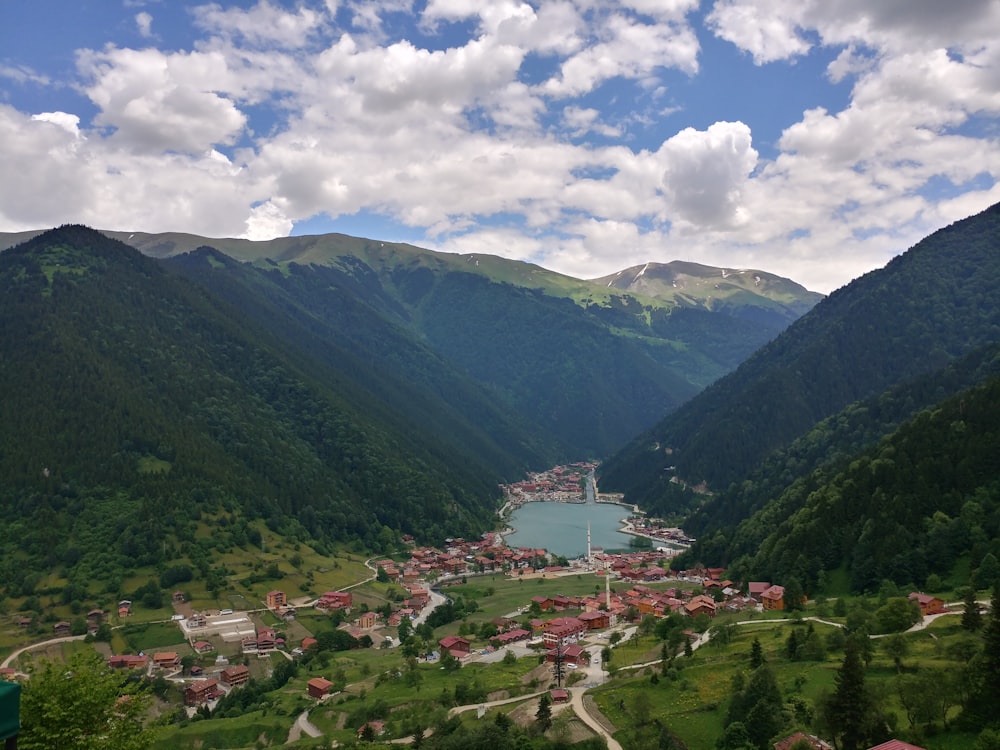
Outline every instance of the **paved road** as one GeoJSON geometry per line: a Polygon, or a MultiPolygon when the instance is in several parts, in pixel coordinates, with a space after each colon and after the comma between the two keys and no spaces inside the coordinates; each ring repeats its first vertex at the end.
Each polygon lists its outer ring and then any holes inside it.
{"type": "Polygon", "coordinates": [[[32,650],[58,643],[82,640],[87,636],[78,634],[77,636],[69,636],[59,637],[36,643],[30,644],[16,650],[6,657],[0,665],[3,668],[9,667],[12,662],[23,653],[32,650]]]}
{"type": "Polygon", "coordinates": [[[291,728],[287,739],[286,744],[294,742],[300,739],[303,733],[313,738],[322,736],[322,732],[308,720],[309,711],[305,710],[299,715],[291,728]]]}

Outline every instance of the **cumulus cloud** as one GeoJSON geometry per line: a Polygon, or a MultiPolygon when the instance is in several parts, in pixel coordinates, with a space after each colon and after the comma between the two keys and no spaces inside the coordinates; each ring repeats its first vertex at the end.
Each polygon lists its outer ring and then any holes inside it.
{"type": "MultiPolygon", "coordinates": [[[[325,12],[300,5],[293,13],[266,0],[259,0],[255,6],[247,10],[232,7],[224,8],[215,3],[193,7],[192,12],[198,25],[211,33],[240,39],[252,47],[279,45],[293,48],[303,46],[310,42],[317,31],[327,18],[325,12]]],[[[335,11],[335,6],[331,9],[328,4],[327,11],[335,11]]]]}
{"type": "Polygon", "coordinates": [[[663,176],[663,188],[671,208],[679,219],[694,226],[721,229],[733,229],[746,223],[750,218],[741,198],[744,187],[757,162],[758,154],[753,148],[750,130],[744,123],[718,122],[702,132],[687,128],[665,142],[660,150],[660,155],[666,166],[663,176]]]}
{"type": "MultiPolygon", "coordinates": [[[[77,51],[76,80],[37,72],[32,65],[8,60],[0,73],[10,84],[0,105],[0,165],[20,180],[0,188],[0,230],[27,229],[75,220],[103,227],[266,238],[287,233],[305,218],[369,212],[422,231],[429,247],[467,252],[490,252],[537,262],[577,276],[599,276],[637,263],[685,258],[718,265],[762,267],[825,290],[880,264],[928,231],[998,200],[1000,160],[994,128],[1000,109],[1000,3],[972,0],[943,5],[935,0],[717,0],[707,8],[702,30],[698,0],[552,0],[548,2],[447,0],[307,0],[295,3],[257,0],[242,4],[211,3],[182,12],[157,4],[157,30],[168,29],[167,12],[180,13],[196,34],[188,44],[166,49],[114,46],[77,51]],[[697,107],[702,33],[707,30],[734,45],[765,74],[772,67],[805,62],[821,48],[829,63],[815,81],[818,90],[838,86],[837,98],[817,98],[772,129],[766,149],[754,145],[755,121],[697,107]],[[60,86],[90,99],[84,108],[75,103],[9,106],[21,91],[55,93],[60,86]]],[[[121,25],[153,38],[153,16],[130,9],[121,25]]]]}
{"type": "Polygon", "coordinates": [[[110,47],[100,52],[82,52],[79,58],[79,67],[89,81],[85,92],[100,109],[94,123],[113,129],[112,138],[135,149],[148,152],[165,151],[202,152],[217,144],[232,144],[245,125],[246,117],[229,98],[204,88],[205,80],[224,81],[229,76],[225,59],[217,53],[186,53],[166,54],[154,49],[134,50],[110,47]]]}
{"type": "Polygon", "coordinates": [[[135,19],[137,29],[140,35],[145,38],[152,38],[152,24],[153,18],[150,13],[143,11],[136,14],[135,19]]]}

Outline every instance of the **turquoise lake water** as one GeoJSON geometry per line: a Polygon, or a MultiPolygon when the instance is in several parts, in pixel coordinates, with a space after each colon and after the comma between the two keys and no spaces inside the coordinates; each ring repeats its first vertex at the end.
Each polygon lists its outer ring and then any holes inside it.
{"type": "Polygon", "coordinates": [[[508,524],[517,531],[506,536],[506,545],[513,547],[545,548],[551,553],[572,559],[587,555],[587,523],[590,522],[592,547],[601,547],[606,551],[627,550],[632,537],[619,531],[622,520],[630,516],[630,508],[612,504],[540,502],[532,502],[524,505],[512,514],[508,524]]]}

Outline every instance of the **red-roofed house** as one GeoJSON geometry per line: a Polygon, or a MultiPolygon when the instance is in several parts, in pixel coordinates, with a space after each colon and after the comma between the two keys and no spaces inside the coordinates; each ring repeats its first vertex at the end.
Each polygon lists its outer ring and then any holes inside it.
{"type": "Polygon", "coordinates": [[[801,742],[805,742],[815,750],[834,750],[831,744],[813,735],[809,735],[799,731],[773,744],[775,750],[790,750],[795,745],[801,742]]]}
{"type": "Polygon", "coordinates": [[[315,605],[316,609],[324,610],[348,608],[352,607],[352,594],[349,592],[340,592],[330,591],[323,594],[317,601],[315,605]]]}
{"type": "Polygon", "coordinates": [[[316,677],[308,681],[307,686],[308,696],[315,698],[321,698],[330,693],[333,686],[332,682],[321,677],[316,677]]]}
{"type": "Polygon", "coordinates": [[[468,654],[471,649],[471,643],[467,639],[454,635],[450,635],[439,640],[439,645],[442,650],[454,653],[463,654],[468,654]]]}
{"type": "Polygon", "coordinates": [[[893,739],[867,749],[870,750],[925,750],[918,746],[895,739],[893,739]]]}
{"type": "Polygon", "coordinates": [[[189,706],[201,705],[220,696],[222,692],[216,679],[205,679],[186,687],[184,691],[184,696],[185,704],[189,706]]]}
{"type": "Polygon", "coordinates": [[[283,607],[287,604],[286,598],[284,592],[275,590],[276,591],[271,591],[266,594],[265,603],[267,608],[273,610],[283,607]]]}
{"type": "Polygon", "coordinates": [[[748,585],[748,592],[749,596],[759,602],[761,601],[761,595],[771,587],[770,582],[750,582],[748,585]]]}
{"type": "Polygon", "coordinates": [[[765,610],[784,610],[784,595],[785,591],[783,587],[778,585],[773,585],[760,595],[760,600],[765,610]]]}
{"type": "Polygon", "coordinates": [[[114,655],[109,658],[108,663],[109,667],[113,669],[132,669],[145,668],[148,663],[148,656],[124,655],[114,655]]]}
{"type": "Polygon", "coordinates": [[[180,665],[180,658],[176,652],[157,652],[159,653],[154,653],[153,658],[154,667],[165,669],[173,669],[180,665]]]}
{"type": "Polygon", "coordinates": [[[945,612],[944,601],[939,598],[919,592],[914,592],[909,595],[908,599],[917,603],[920,609],[922,615],[926,616],[945,612]]]}
{"type": "Polygon", "coordinates": [[[249,681],[250,673],[247,666],[240,664],[228,667],[221,672],[221,681],[231,687],[236,687],[249,681]]]}
{"type": "Polygon", "coordinates": [[[705,614],[710,617],[714,617],[716,613],[716,603],[712,598],[705,595],[697,595],[684,605],[684,609],[688,615],[695,617],[701,614],[705,614]]]}

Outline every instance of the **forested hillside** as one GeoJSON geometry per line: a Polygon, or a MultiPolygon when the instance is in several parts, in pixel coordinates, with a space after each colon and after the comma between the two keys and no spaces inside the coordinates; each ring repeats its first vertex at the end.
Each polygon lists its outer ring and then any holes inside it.
{"type": "MultiPolygon", "coordinates": [[[[16,591],[23,578],[63,563],[72,566],[73,581],[100,580],[126,568],[157,563],[179,554],[202,514],[235,513],[245,527],[230,542],[247,544],[246,519],[263,518],[275,529],[324,541],[358,540],[374,550],[404,531],[429,539],[476,532],[491,526],[498,480],[518,477],[526,466],[545,459],[530,432],[502,415],[479,393],[471,416],[460,415],[464,397],[477,391],[454,372],[446,382],[454,409],[409,375],[383,369],[344,348],[332,350],[320,331],[286,324],[282,337],[129,247],[82,227],[63,227],[0,255],[0,437],[3,580],[16,591]],[[507,439],[502,448],[476,422],[480,419],[507,439]],[[420,421],[435,416],[431,431],[420,421]],[[397,402],[382,399],[395,391],[397,402]]],[[[404,356],[434,367],[435,356],[412,350],[404,356]]]]}
{"type": "MultiPolygon", "coordinates": [[[[774,504],[741,525],[735,533],[761,539],[759,549],[734,563],[732,570],[764,579],[787,580],[796,577],[813,590],[826,572],[846,565],[853,591],[874,591],[884,579],[902,585],[923,586],[931,573],[948,578],[955,562],[965,556],[971,563],[972,582],[979,588],[989,588],[1000,573],[1000,414],[1000,375],[993,375],[984,384],[965,390],[934,408],[922,411],[891,435],[834,474],[820,474],[788,489],[774,504]]],[[[959,577],[956,586],[968,582],[959,577]]]]}
{"type": "Polygon", "coordinates": [[[662,498],[676,496],[676,477],[691,485],[703,482],[718,492],[748,476],[773,451],[787,445],[821,421],[856,401],[873,396],[900,382],[936,371],[979,347],[1000,339],[1000,206],[996,206],[933,234],[880,270],[870,273],[831,295],[727,376],[718,381],[606,462],[601,471],[603,489],[625,491],[630,501],[665,511],[662,498]]]}

